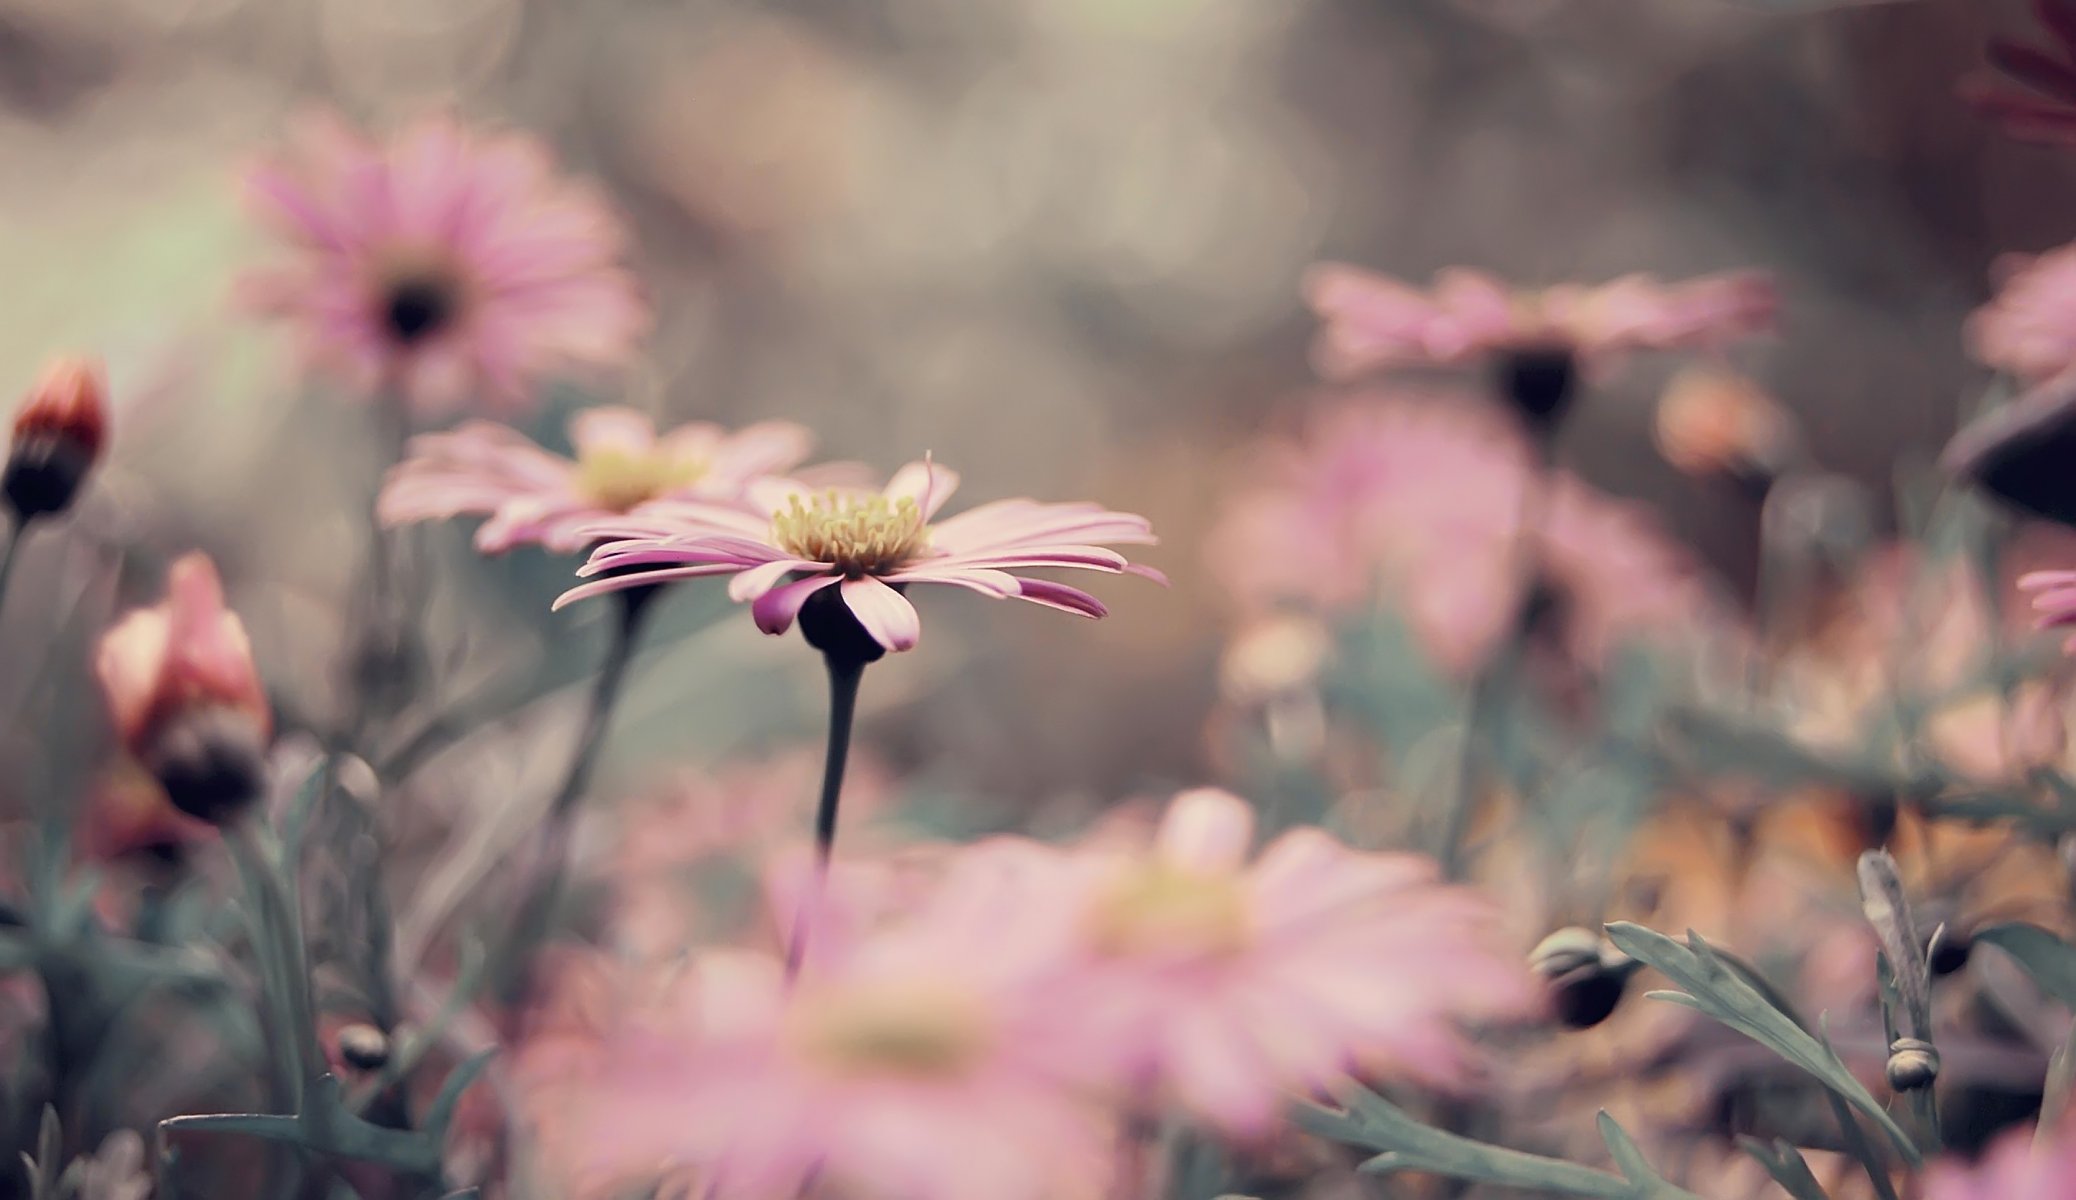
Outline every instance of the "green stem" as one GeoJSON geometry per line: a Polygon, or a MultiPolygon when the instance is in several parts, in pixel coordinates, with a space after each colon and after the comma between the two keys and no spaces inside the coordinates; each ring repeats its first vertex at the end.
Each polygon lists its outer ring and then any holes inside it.
{"type": "Polygon", "coordinates": [[[25,538],[29,528],[29,521],[23,521],[18,524],[9,522],[9,534],[4,550],[0,550],[0,606],[4,606],[9,584],[18,558],[18,552],[25,538]]]}
{"type": "Polygon", "coordinates": [[[824,770],[814,829],[814,866],[808,888],[795,911],[786,959],[786,978],[790,980],[796,977],[804,960],[810,924],[809,914],[821,908],[833,853],[841,791],[854,722],[856,702],[866,663],[855,658],[825,653],[830,689],[830,711],[824,770]]]}

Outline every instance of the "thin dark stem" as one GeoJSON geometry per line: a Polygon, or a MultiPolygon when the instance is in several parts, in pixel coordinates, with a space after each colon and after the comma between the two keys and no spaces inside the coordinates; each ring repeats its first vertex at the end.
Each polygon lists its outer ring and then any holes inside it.
{"type": "Polygon", "coordinates": [[[811,914],[821,907],[833,853],[842,783],[845,773],[858,693],[866,663],[854,658],[825,653],[830,689],[830,713],[824,771],[815,822],[814,865],[809,885],[796,910],[788,946],[786,972],[789,981],[797,975],[804,959],[811,914]]]}
{"type": "Polygon", "coordinates": [[[539,831],[526,897],[501,953],[492,958],[494,982],[505,999],[514,999],[524,983],[532,949],[544,938],[548,922],[561,898],[567,867],[571,827],[581,798],[586,794],[649,609],[657,594],[652,588],[634,588],[616,594],[620,601],[619,614],[611,643],[595,679],[576,749],[562,784],[552,798],[539,831]]]}
{"type": "Polygon", "coordinates": [[[18,524],[12,522],[0,521],[8,525],[8,536],[4,550],[0,550],[0,606],[4,606],[9,584],[18,556],[18,552],[29,528],[29,521],[23,521],[18,524]]]}
{"type": "Polygon", "coordinates": [[[1539,455],[1524,474],[1518,513],[1510,542],[1512,598],[1500,639],[1474,669],[1469,685],[1454,792],[1445,815],[1439,858],[1447,877],[1458,878],[1464,866],[1463,844],[1477,803],[1481,772],[1481,732],[1489,717],[1499,686],[1529,632],[1529,619],[1537,582],[1539,507],[1545,494],[1548,467],[1539,455]]]}

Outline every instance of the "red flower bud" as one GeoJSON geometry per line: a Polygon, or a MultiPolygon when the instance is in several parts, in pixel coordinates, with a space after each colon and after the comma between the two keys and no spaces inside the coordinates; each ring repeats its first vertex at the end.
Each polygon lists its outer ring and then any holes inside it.
{"type": "Polygon", "coordinates": [[[241,620],[224,607],[222,588],[214,565],[199,552],[181,558],[170,570],[168,597],[158,605],[133,612],[103,636],[95,664],[117,733],[127,750],[158,779],[177,808],[212,824],[226,824],[257,800],[263,788],[264,756],[272,719],[241,620]]]}
{"type": "Polygon", "coordinates": [[[107,434],[106,385],[99,361],[84,357],[67,357],[54,361],[31,390],[14,418],[10,451],[0,481],[0,489],[19,522],[62,511],[71,505],[83,480],[104,449],[107,434]]]}

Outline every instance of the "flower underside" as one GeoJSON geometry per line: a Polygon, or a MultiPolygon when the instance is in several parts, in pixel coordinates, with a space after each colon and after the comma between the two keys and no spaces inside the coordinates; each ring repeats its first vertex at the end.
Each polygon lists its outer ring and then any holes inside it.
{"type": "Polygon", "coordinates": [[[409,346],[428,341],[454,326],[466,304],[466,286],[453,270],[437,264],[415,263],[394,269],[383,276],[376,292],[376,308],[380,326],[400,345],[409,346]]]}
{"type": "Polygon", "coordinates": [[[1221,956],[1239,952],[1251,942],[1252,932],[1246,898],[1239,879],[1229,874],[1197,872],[1156,864],[1131,870],[1100,896],[1092,911],[1090,933],[1094,944],[1105,953],[1121,955],[1141,954],[1195,956],[1221,956]]]}
{"type": "Polygon", "coordinates": [[[912,497],[893,501],[882,495],[853,496],[832,492],[805,498],[794,496],[786,509],[773,513],[772,539],[778,547],[803,560],[827,563],[851,578],[888,573],[908,563],[927,547],[928,539],[921,511],[912,497]]]}

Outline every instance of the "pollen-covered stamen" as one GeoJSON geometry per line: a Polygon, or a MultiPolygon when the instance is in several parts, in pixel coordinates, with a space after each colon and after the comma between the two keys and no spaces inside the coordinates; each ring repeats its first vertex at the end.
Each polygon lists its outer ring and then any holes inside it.
{"type": "Polygon", "coordinates": [[[972,1068],[989,1050],[993,1040],[983,1004],[954,989],[918,985],[870,984],[810,992],[795,1003],[789,1025],[797,1051],[816,1064],[833,1072],[935,1078],[954,1077],[972,1068]]]}
{"type": "Polygon", "coordinates": [[[1168,956],[1223,956],[1244,949],[1252,940],[1253,928],[1242,880],[1231,874],[1192,871],[1157,863],[1121,875],[1099,898],[1090,911],[1088,934],[1096,949],[1106,954],[1168,956]]]}
{"type": "Polygon", "coordinates": [[[789,553],[807,561],[827,563],[853,578],[889,572],[914,559],[928,544],[927,531],[920,508],[911,497],[893,501],[882,495],[847,495],[832,490],[819,496],[791,498],[788,507],[773,514],[773,542],[789,553]]]}
{"type": "Polygon", "coordinates": [[[577,475],[578,490],[601,507],[620,513],[696,482],[706,471],[706,463],[697,459],[675,456],[662,452],[643,452],[614,447],[588,450],[581,455],[577,475]]]}

